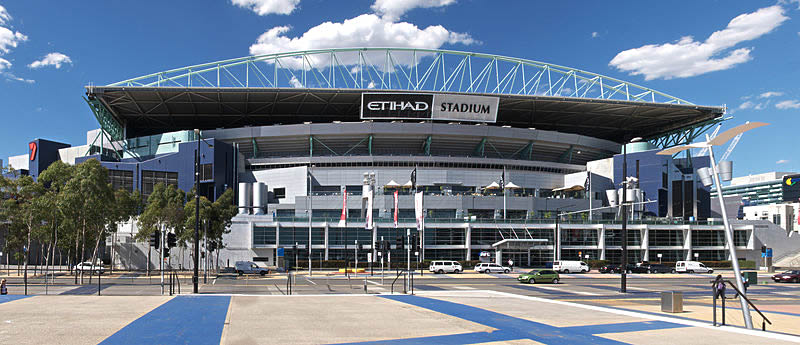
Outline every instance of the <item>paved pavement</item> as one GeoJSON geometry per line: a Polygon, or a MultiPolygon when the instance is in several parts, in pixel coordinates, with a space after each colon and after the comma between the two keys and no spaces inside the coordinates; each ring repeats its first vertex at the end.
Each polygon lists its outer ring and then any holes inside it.
{"type": "Polygon", "coordinates": [[[416,295],[353,295],[279,296],[207,295],[166,297],[158,296],[0,296],[0,343],[53,343],[75,344],[98,343],[107,344],[180,343],[203,344],[455,344],[490,343],[561,344],[591,343],[596,344],[644,343],[653,344],[703,344],[714,338],[714,343],[781,344],[800,342],[800,337],[728,327],[712,327],[707,323],[634,311],[492,291],[423,291],[416,295]]]}
{"type": "MultiPolygon", "coordinates": [[[[202,296],[185,296],[191,289],[191,281],[185,273],[181,279],[181,297],[160,296],[159,276],[150,277],[138,272],[118,272],[102,277],[99,297],[96,277],[91,284],[75,285],[73,276],[57,276],[54,284],[44,285],[42,278],[33,278],[28,288],[33,297],[14,295],[0,297],[0,342],[46,343],[55,335],[65,343],[173,343],[177,342],[206,343],[358,343],[379,341],[383,343],[564,343],[587,342],[674,343],[676,338],[686,343],[702,343],[708,336],[743,331],[738,299],[729,300],[724,331],[711,327],[712,312],[709,282],[715,275],[689,274],[629,275],[627,294],[619,294],[619,276],[595,273],[562,275],[561,284],[523,284],[516,281],[516,274],[457,274],[415,276],[415,296],[391,295],[394,276],[323,274],[306,275],[301,272],[294,276],[292,287],[293,295],[288,297],[287,275],[253,276],[222,275],[209,278],[200,288],[202,296]],[[660,312],[660,292],[674,290],[684,293],[684,313],[671,314],[660,312]],[[187,314],[198,317],[187,322],[187,314]]],[[[760,284],[751,286],[747,294],[773,323],[766,328],[772,333],[746,334],[755,343],[766,342],[758,335],[771,334],[800,335],[800,284],[775,284],[768,280],[769,274],[759,274],[760,284]]],[[[20,279],[10,278],[10,294],[22,293],[20,279]]],[[[394,293],[403,289],[401,278],[394,283],[394,293]]],[[[761,317],[753,312],[754,323],[760,327],[761,317]]],[[[800,338],[779,338],[775,340],[796,341],[800,338]]],[[[730,280],[732,272],[722,272],[730,280]]]]}

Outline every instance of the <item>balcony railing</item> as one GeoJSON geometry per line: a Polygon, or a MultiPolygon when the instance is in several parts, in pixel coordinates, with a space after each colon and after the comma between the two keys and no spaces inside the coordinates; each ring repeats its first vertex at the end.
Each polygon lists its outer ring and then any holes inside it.
{"type": "MultiPolygon", "coordinates": [[[[425,222],[429,224],[434,223],[470,223],[493,224],[551,224],[555,223],[555,218],[512,219],[508,218],[504,219],[500,218],[474,218],[470,217],[454,218],[440,218],[426,217],[425,222]]],[[[646,219],[642,220],[628,220],[627,224],[632,225],[723,225],[723,222],[719,220],[703,221],[689,221],[674,219],[646,219]]],[[[593,220],[583,219],[561,219],[558,224],[622,224],[622,220],[611,220],[597,219],[593,220]]],[[[279,216],[272,218],[276,221],[281,222],[308,222],[308,217],[300,216],[279,216]]],[[[340,219],[337,217],[312,217],[312,222],[319,222],[338,223],[340,219]]],[[[366,223],[366,218],[347,218],[347,223],[350,227],[362,225],[366,223]]],[[[374,221],[378,226],[386,226],[394,223],[393,218],[375,218],[374,221]]],[[[416,218],[400,218],[397,223],[404,224],[416,224],[416,218]]]]}

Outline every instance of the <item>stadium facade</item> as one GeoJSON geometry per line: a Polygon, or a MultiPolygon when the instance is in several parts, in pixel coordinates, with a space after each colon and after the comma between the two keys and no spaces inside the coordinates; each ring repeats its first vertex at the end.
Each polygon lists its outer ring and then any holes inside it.
{"type": "MultiPolygon", "coordinates": [[[[95,157],[107,167],[114,188],[139,189],[146,196],[159,181],[187,190],[194,186],[194,151],[200,147],[200,193],[213,200],[229,187],[235,190],[240,210],[219,254],[221,263],[252,259],[276,266],[282,253],[286,264],[305,265],[306,260],[346,260],[375,258],[375,242],[390,240],[393,260],[405,260],[396,238],[418,233],[421,247],[414,260],[433,259],[476,260],[484,256],[503,262],[510,259],[521,265],[539,266],[555,260],[601,259],[621,261],[620,187],[624,179],[622,149],[626,147],[631,222],[627,225],[630,261],[725,260],[727,254],[722,222],[710,218],[709,189],[697,181],[694,170],[709,164],[707,157],[667,157],[654,154],[661,148],[689,142],[723,119],[724,108],[697,105],[642,86],[584,71],[536,61],[476,53],[418,49],[362,48],[297,52],[248,57],[174,69],[104,86],[87,86],[85,98],[102,128],[87,134],[87,144],[75,147],[40,139],[32,141],[27,155],[9,158],[9,164],[34,177],[56,159],[74,163],[95,157]],[[422,193],[421,213],[416,210],[414,190],[422,193]]],[[[132,242],[136,224],[131,224],[109,240],[118,266],[142,267],[147,244],[132,242]]],[[[751,260],[760,244],[753,224],[735,225],[735,247],[751,260]]]]}

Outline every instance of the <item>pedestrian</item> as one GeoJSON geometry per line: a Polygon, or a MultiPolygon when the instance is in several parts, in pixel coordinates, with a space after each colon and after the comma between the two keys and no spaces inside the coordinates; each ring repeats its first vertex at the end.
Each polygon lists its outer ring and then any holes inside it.
{"type": "Polygon", "coordinates": [[[509,267],[512,271],[513,270],[513,266],[514,264],[513,260],[509,259],[508,262],[509,267]]]}
{"type": "Polygon", "coordinates": [[[0,295],[6,295],[8,294],[7,290],[7,286],[6,279],[2,279],[0,282],[0,295]]]}
{"type": "Polygon", "coordinates": [[[726,290],[725,284],[722,278],[721,274],[715,278],[713,285],[714,295],[715,298],[720,298],[724,299],[725,297],[725,288],[726,290]]]}
{"type": "MultiPolygon", "coordinates": [[[[743,273],[741,276],[742,283],[743,283],[744,292],[746,295],[749,285],[749,280],[743,273]]],[[[739,293],[737,292],[735,297],[739,297],[739,293]]]]}

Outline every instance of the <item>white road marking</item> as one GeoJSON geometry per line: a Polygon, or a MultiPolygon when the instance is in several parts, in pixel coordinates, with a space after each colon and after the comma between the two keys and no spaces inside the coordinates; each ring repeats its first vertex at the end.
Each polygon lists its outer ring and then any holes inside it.
{"type": "Polygon", "coordinates": [[[314,285],[317,285],[317,283],[313,282],[313,281],[306,277],[305,280],[309,282],[314,285]]]}
{"type": "Polygon", "coordinates": [[[375,282],[370,280],[366,280],[368,283],[376,285],[384,285],[378,282],[375,282]]]}
{"type": "Polygon", "coordinates": [[[551,286],[542,286],[536,285],[535,288],[539,288],[549,290],[558,291],[582,295],[593,296],[599,296],[600,294],[588,292],[569,290],[561,288],[559,288],[551,286]]]}
{"type": "Polygon", "coordinates": [[[453,286],[454,289],[465,290],[474,290],[475,288],[467,286],[453,286]]]}

